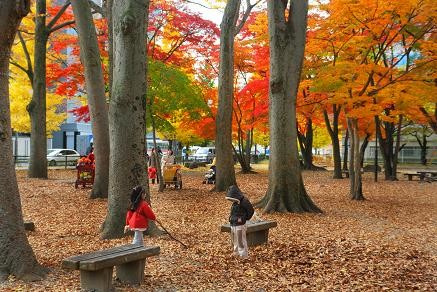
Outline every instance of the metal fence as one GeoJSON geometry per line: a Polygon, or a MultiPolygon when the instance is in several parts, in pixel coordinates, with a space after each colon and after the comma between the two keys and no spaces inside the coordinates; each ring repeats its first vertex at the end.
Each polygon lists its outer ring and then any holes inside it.
{"type": "MultiPolygon", "coordinates": [[[[55,164],[47,162],[49,167],[57,168],[62,167],[60,168],[68,169],[75,168],[77,161],[75,160],[68,160],[68,157],[67,157],[60,159],[58,157],[55,164]]],[[[19,156],[15,155],[13,156],[14,160],[14,164],[16,168],[19,168],[28,169],[30,157],[28,156],[19,156]]]]}

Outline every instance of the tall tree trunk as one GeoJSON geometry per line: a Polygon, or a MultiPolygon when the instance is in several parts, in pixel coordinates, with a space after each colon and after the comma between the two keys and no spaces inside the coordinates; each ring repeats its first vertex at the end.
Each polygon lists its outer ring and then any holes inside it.
{"type": "Polygon", "coordinates": [[[231,185],[235,185],[236,181],[232,150],[232,124],[234,73],[234,40],[236,25],[238,18],[241,0],[229,0],[226,5],[220,28],[220,58],[218,84],[218,89],[219,93],[218,100],[218,109],[216,119],[216,168],[217,166],[215,191],[225,191],[231,185]]]}
{"type": "Polygon", "coordinates": [[[244,173],[250,173],[251,169],[250,162],[250,149],[249,151],[247,150],[251,148],[251,140],[250,131],[247,132],[245,142],[244,142],[241,128],[239,128],[238,133],[238,152],[233,146],[234,153],[241,167],[241,172],[244,173]],[[244,143],[245,145],[242,144],[244,143]]]}
{"type": "Polygon", "coordinates": [[[315,166],[313,163],[313,155],[312,151],[313,147],[313,134],[312,119],[310,118],[306,118],[306,134],[301,133],[297,129],[298,140],[300,147],[302,155],[303,161],[303,168],[306,170],[320,170],[325,168],[315,166]]]}
{"type": "Polygon", "coordinates": [[[425,131],[423,131],[421,147],[421,163],[422,165],[426,165],[427,163],[427,137],[425,133],[425,131]]]}
{"type": "Polygon", "coordinates": [[[30,117],[31,122],[30,155],[28,176],[32,178],[48,178],[47,167],[47,144],[46,121],[46,48],[49,34],[46,25],[46,0],[36,0],[35,34],[34,63],[33,88],[32,99],[27,107],[30,117]]]}
{"type": "Polygon", "coordinates": [[[145,34],[145,21],[146,13],[149,4],[149,0],[127,0],[123,1],[115,1],[113,7],[114,61],[113,83],[109,114],[110,132],[110,154],[108,212],[103,226],[102,237],[107,238],[123,237],[123,228],[131,190],[137,185],[142,185],[148,190],[148,182],[145,164],[146,134],[145,121],[146,71],[145,34]]]}
{"type": "Polygon", "coordinates": [[[376,132],[378,136],[379,143],[384,165],[384,172],[385,180],[392,180],[394,176],[393,175],[393,157],[394,159],[393,146],[394,124],[390,122],[383,122],[384,127],[383,128],[385,132],[383,137],[381,129],[381,122],[378,116],[375,117],[376,123],[376,132]]]}
{"type": "Polygon", "coordinates": [[[251,130],[248,130],[246,133],[245,145],[244,150],[245,160],[244,158],[245,163],[244,166],[242,164],[242,172],[245,173],[249,173],[251,170],[251,155],[252,139],[251,130]]]}
{"type": "Polygon", "coordinates": [[[419,130],[415,131],[412,133],[410,134],[415,138],[419,145],[421,150],[420,153],[420,160],[422,165],[426,165],[427,163],[427,148],[428,150],[427,142],[428,144],[427,137],[428,137],[432,135],[432,133],[431,132],[428,136],[425,130],[429,127],[425,125],[422,125],[421,128],[421,137],[419,134],[419,130]]]}
{"type": "Polygon", "coordinates": [[[9,91],[9,60],[12,46],[17,30],[22,18],[29,12],[30,6],[30,1],[1,1],[0,4],[0,168],[1,172],[0,181],[0,272],[0,282],[5,281],[10,274],[24,280],[39,280],[46,276],[47,270],[39,265],[27,238],[24,228],[20,198],[13,160],[12,137],[10,114],[9,91]]]}
{"type": "Polygon", "coordinates": [[[348,170],[348,157],[349,153],[348,149],[349,137],[349,132],[347,128],[346,131],[344,143],[343,161],[343,170],[348,170]]]}
{"type": "Polygon", "coordinates": [[[47,43],[50,33],[63,28],[67,25],[74,23],[69,21],[59,25],[55,25],[70,4],[68,0],[53,18],[46,26],[46,0],[37,0],[36,5],[34,53],[34,67],[32,88],[33,90],[31,102],[27,105],[27,110],[30,116],[31,124],[31,129],[30,154],[28,176],[32,178],[47,178],[47,144],[46,121],[46,61],[47,43]]]}
{"type": "Polygon", "coordinates": [[[270,42],[270,73],[269,96],[269,110],[270,142],[271,148],[269,168],[269,185],[265,196],[255,206],[263,208],[264,212],[322,212],[319,208],[314,204],[306,192],[303,182],[298,155],[296,119],[296,100],[304,54],[307,23],[308,1],[301,1],[291,0],[288,19],[286,15],[287,1],[268,1],[268,26],[270,42]]]}
{"type": "Polygon", "coordinates": [[[323,112],[326,126],[331,139],[333,150],[334,171],[333,178],[336,179],[342,179],[341,164],[340,145],[338,123],[339,125],[339,117],[341,109],[341,106],[333,104],[333,118],[332,127],[329,119],[327,111],[325,109],[323,112]]]}
{"type": "Polygon", "coordinates": [[[352,200],[365,200],[362,192],[361,164],[360,147],[360,142],[358,130],[358,120],[354,118],[347,118],[348,129],[350,134],[351,142],[351,156],[349,165],[350,181],[350,195],[352,200]]]}
{"type": "Polygon", "coordinates": [[[393,158],[393,165],[392,180],[398,180],[397,176],[397,172],[398,160],[399,153],[402,148],[400,144],[401,136],[401,132],[403,117],[402,113],[400,116],[399,114],[399,118],[397,126],[397,132],[396,141],[393,158]]]}
{"type": "Polygon", "coordinates": [[[88,0],[74,0],[72,4],[79,36],[81,60],[85,69],[85,77],[88,102],[92,124],[96,168],[95,173],[95,178],[91,194],[91,198],[104,198],[108,197],[109,170],[109,126],[105,92],[105,87],[99,50],[98,45],[96,32],[88,0]]]}
{"type": "Polygon", "coordinates": [[[360,168],[363,168],[364,164],[364,159],[365,151],[368,145],[370,136],[369,134],[366,134],[365,139],[364,137],[362,144],[361,142],[360,151],[360,168]]]}
{"type": "Polygon", "coordinates": [[[105,0],[105,9],[107,21],[108,29],[108,59],[109,67],[108,71],[109,81],[109,97],[111,97],[112,88],[113,74],[113,29],[112,12],[113,0],[105,0]]]}

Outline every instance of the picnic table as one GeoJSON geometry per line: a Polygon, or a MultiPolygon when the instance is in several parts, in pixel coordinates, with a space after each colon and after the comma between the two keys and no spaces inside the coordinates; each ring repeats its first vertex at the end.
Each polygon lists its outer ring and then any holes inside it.
{"type": "Polygon", "coordinates": [[[437,171],[431,171],[425,170],[427,171],[418,171],[409,173],[405,173],[402,175],[407,176],[408,176],[408,180],[411,181],[412,181],[413,177],[417,176],[418,177],[420,181],[429,181],[427,182],[436,181],[437,179],[437,171]]]}
{"type": "Polygon", "coordinates": [[[417,173],[421,176],[419,177],[421,181],[425,180],[429,182],[437,180],[437,171],[430,171],[426,170],[428,171],[417,171],[417,173]]]}

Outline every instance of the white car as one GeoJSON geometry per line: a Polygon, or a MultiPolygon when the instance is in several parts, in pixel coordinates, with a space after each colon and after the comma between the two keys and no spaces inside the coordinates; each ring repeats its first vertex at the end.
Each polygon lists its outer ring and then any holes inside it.
{"type": "Polygon", "coordinates": [[[189,156],[189,160],[193,160],[199,162],[205,162],[211,164],[215,156],[215,147],[199,147],[193,155],[189,156]]]}
{"type": "Polygon", "coordinates": [[[71,149],[48,149],[47,154],[47,160],[49,165],[52,166],[70,164],[75,164],[78,160],[80,158],[80,154],[75,150],[71,149]]]}

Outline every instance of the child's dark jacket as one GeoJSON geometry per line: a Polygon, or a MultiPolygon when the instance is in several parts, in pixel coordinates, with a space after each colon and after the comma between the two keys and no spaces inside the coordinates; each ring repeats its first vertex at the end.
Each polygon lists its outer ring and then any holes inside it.
{"type": "Polygon", "coordinates": [[[237,199],[240,203],[235,202],[232,204],[230,213],[229,220],[231,226],[235,226],[244,225],[248,219],[250,220],[254,213],[254,209],[252,205],[248,199],[241,193],[237,187],[231,187],[228,192],[227,197],[237,199]]]}

